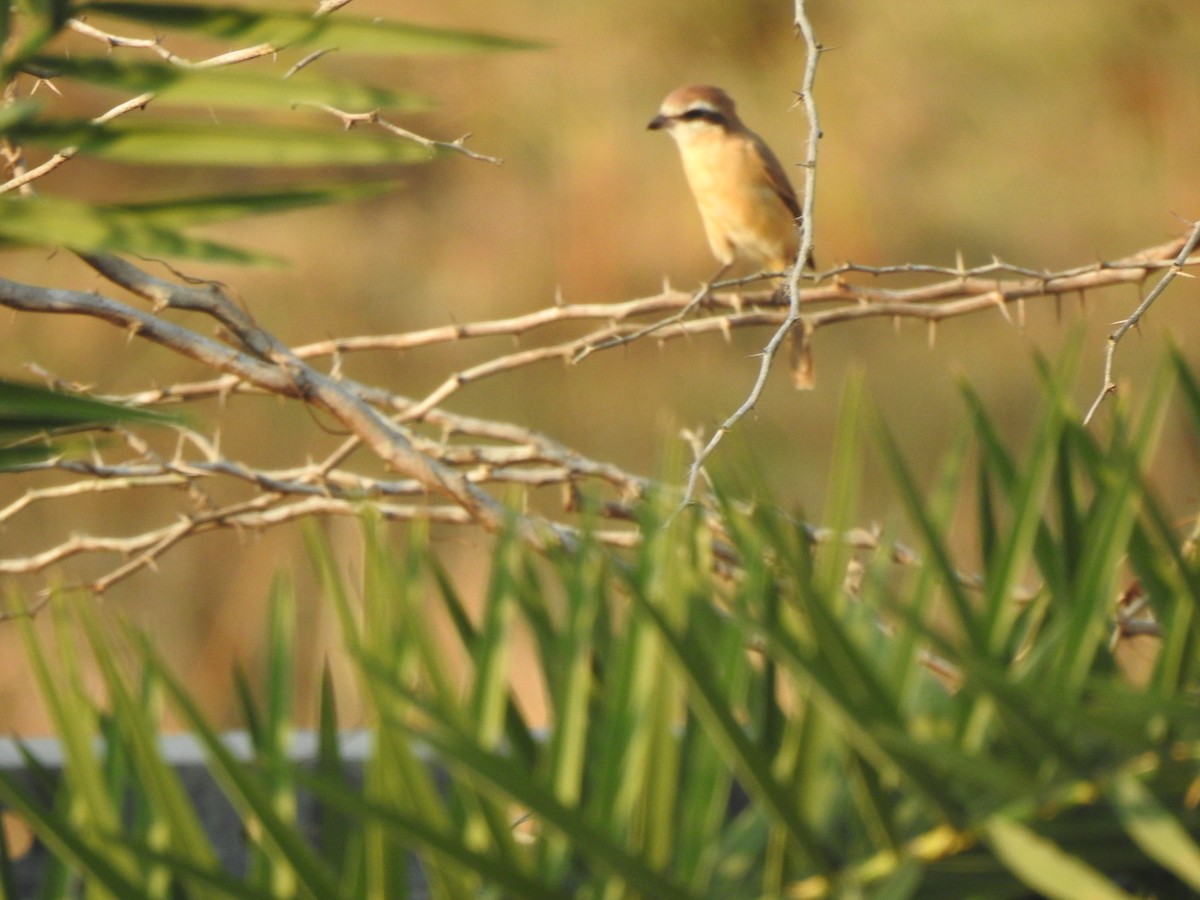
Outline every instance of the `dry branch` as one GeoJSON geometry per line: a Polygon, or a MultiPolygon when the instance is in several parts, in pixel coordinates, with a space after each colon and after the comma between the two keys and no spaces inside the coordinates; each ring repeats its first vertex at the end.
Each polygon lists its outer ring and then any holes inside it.
{"type": "MultiPolygon", "coordinates": [[[[186,69],[215,68],[240,64],[277,55],[281,48],[269,43],[240,48],[200,60],[192,60],[175,53],[164,45],[162,38],[135,38],[99,29],[81,18],[73,17],[66,22],[66,27],[78,34],[105,44],[108,48],[150,52],[166,63],[186,69]]],[[[374,124],[401,139],[411,141],[431,150],[444,150],[459,153],[473,159],[499,164],[498,158],[475,152],[465,146],[466,135],[452,141],[443,141],[427,138],[382,118],[378,111],[352,112],[316,104],[321,109],[335,117],[346,127],[362,122],[374,124]]],[[[4,150],[12,173],[10,178],[0,184],[0,194],[18,190],[28,190],[33,183],[56,170],[79,154],[79,147],[71,146],[61,148],[39,165],[27,169],[16,152],[0,143],[0,150],[4,150]]],[[[95,126],[105,124],[131,112],[144,109],[156,99],[155,92],[146,92],[125,100],[93,117],[90,121],[95,126]]],[[[314,12],[314,18],[327,15],[347,5],[352,0],[323,0],[314,12]]],[[[303,58],[285,74],[284,79],[329,51],[323,50],[303,58]]]]}
{"type": "Polygon", "coordinates": [[[1131,315],[1122,321],[1117,328],[1108,338],[1104,368],[1104,382],[1099,393],[1084,418],[1084,424],[1088,424],[1105,398],[1116,390],[1116,385],[1113,380],[1112,371],[1117,345],[1128,331],[1137,326],[1144,315],[1175,278],[1183,274],[1183,268],[1189,264],[1191,255],[1200,241],[1200,221],[1193,223],[1191,231],[1185,240],[1177,255],[1160,279],[1131,315]]]}
{"type": "MultiPolygon", "coordinates": [[[[724,336],[738,329],[788,326],[802,330],[809,338],[824,327],[843,322],[873,318],[913,318],[932,323],[984,311],[1022,304],[1027,300],[1061,297],[1123,284],[1139,284],[1161,269],[1177,266],[1181,269],[1200,265],[1200,255],[1179,258],[1188,238],[1179,238],[1120,259],[1054,272],[1037,272],[998,261],[968,270],[908,265],[869,267],[848,263],[817,275],[817,285],[800,291],[798,318],[790,314],[790,298],[778,291],[720,293],[722,288],[743,286],[744,280],[716,283],[697,307],[699,317],[680,320],[675,315],[693,304],[696,295],[667,287],[657,295],[613,304],[560,304],[516,317],[432,328],[401,334],[352,336],[297,346],[294,353],[304,359],[369,351],[409,351],[436,345],[503,336],[525,336],[552,325],[578,321],[591,329],[574,338],[498,356],[452,373],[422,399],[401,404],[404,421],[419,421],[465,387],[537,363],[554,360],[575,364],[600,351],[619,346],[614,339],[636,334],[659,342],[714,334],[724,336]],[[892,289],[875,285],[879,278],[921,272],[950,276],[921,286],[892,289]],[[848,280],[854,274],[871,276],[873,283],[861,284],[848,280]],[[648,326],[642,321],[646,316],[663,316],[648,326]]],[[[191,395],[206,389],[195,385],[176,388],[191,395]]],[[[232,387],[227,382],[207,388],[214,391],[232,387]]]]}
{"type": "MultiPolygon", "coordinates": [[[[616,523],[630,523],[648,492],[669,488],[608,462],[584,456],[550,437],[515,423],[464,416],[446,407],[445,401],[470,384],[549,359],[571,360],[581,347],[601,347],[613,337],[643,330],[641,340],[666,341],[753,328],[777,329],[790,319],[789,299],[783,292],[745,291],[744,280],[714,285],[690,319],[674,319],[696,296],[669,288],[653,296],[614,304],[559,305],[520,316],[392,335],[339,338],[288,348],[228,297],[219,284],[161,278],[115,256],[86,256],[82,259],[110,283],[149,304],[149,311],[100,293],[57,290],[0,279],[0,305],[23,312],[90,317],[194,360],[214,374],[208,379],[147,389],[118,399],[143,406],[270,394],[323,411],[349,433],[325,458],[282,469],[260,469],[224,455],[215,440],[185,429],[171,458],[157,456],[136,439],[124,442],[121,459],[57,459],[25,467],[29,474],[56,472],[68,483],[33,487],[0,510],[0,525],[12,525],[35,507],[92,493],[172,491],[185,498],[175,520],[135,535],[74,535],[55,546],[0,562],[0,573],[35,573],[80,557],[119,557],[120,562],[80,584],[98,592],[154,563],[181,542],[214,530],[254,531],[312,515],[356,515],[367,505],[391,519],[422,519],[498,530],[515,517],[525,538],[540,545],[576,541],[575,512],[586,502],[616,523]],[[441,387],[418,399],[315,368],[316,363],[360,352],[407,350],[518,335],[532,342],[546,328],[577,322],[582,334],[498,357],[446,377],[441,387]],[[515,489],[559,488],[563,498],[559,515],[514,514],[499,498],[515,489]],[[241,485],[241,497],[219,505],[207,501],[213,485],[241,485]],[[170,310],[196,316],[197,328],[165,319],[170,310]],[[217,323],[225,341],[198,332],[204,322],[217,323]],[[393,475],[370,474],[381,462],[393,475]]],[[[997,261],[974,269],[908,265],[872,268],[845,263],[800,292],[798,325],[812,335],[829,325],[872,317],[914,317],[934,322],[1019,303],[1145,280],[1157,272],[1196,267],[1195,233],[1112,262],[1041,274],[997,261]],[[888,288],[887,278],[917,272],[934,276],[926,285],[888,288]]],[[[623,524],[600,535],[608,543],[626,547],[638,539],[635,526],[623,524]]],[[[839,538],[869,552],[883,549],[872,531],[839,538]]],[[[814,542],[832,537],[810,528],[814,542]]],[[[912,558],[897,547],[892,558],[912,558]]]]}

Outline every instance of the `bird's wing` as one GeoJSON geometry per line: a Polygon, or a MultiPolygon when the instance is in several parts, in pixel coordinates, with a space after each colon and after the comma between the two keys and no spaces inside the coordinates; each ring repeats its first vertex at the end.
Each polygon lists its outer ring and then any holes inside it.
{"type": "Polygon", "coordinates": [[[792,214],[794,218],[800,218],[802,211],[796,193],[779,159],[762,139],[754,135],[754,148],[762,159],[772,189],[792,214]]]}

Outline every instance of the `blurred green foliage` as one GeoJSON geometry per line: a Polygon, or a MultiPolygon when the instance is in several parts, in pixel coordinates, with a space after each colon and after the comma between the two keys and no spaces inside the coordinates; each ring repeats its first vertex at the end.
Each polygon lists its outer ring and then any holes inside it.
{"type": "MultiPolygon", "coordinates": [[[[637,550],[616,552],[590,540],[544,559],[507,534],[494,546],[482,612],[473,615],[420,527],[410,527],[404,551],[367,516],[362,577],[348,577],[328,542],[312,530],[309,551],[338,622],[346,676],[365,703],[372,747],[362,786],[347,780],[339,749],[332,658],[314,696],[293,693],[292,670],[320,665],[297,648],[295,594],[287,580],[275,583],[266,624],[261,689],[242,676],[242,713],[254,747],[251,761],[237,760],[149,635],[110,626],[93,604],[56,605],[53,642],[23,625],[25,649],[67,754],[66,777],[43,800],[9,776],[0,777],[0,795],[52,850],[53,896],[70,896],[76,881],[118,896],[409,897],[409,865],[419,862],[435,896],[726,898],[731,897],[1169,897],[1200,890],[1200,818],[1194,800],[1200,777],[1200,564],[1180,543],[1143,475],[1170,385],[1180,380],[1194,427],[1200,429],[1200,386],[1178,359],[1163,370],[1146,408],[1100,442],[1063,405],[1064,374],[1042,365],[1036,442],[1021,452],[999,439],[992,416],[966,387],[970,431],[940,462],[933,491],[919,490],[908,461],[884,432],[888,464],[920,546],[918,559],[898,573],[889,548],[862,555],[836,539],[820,545],[764,493],[748,507],[754,477],[720,487],[726,532],[716,536],[696,517],[650,502],[637,550]],[[246,874],[224,873],[174,774],[154,748],[163,706],[201,741],[220,785],[248,824],[251,860],[246,874]],[[1135,578],[1162,632],[1138,679],[1118,667],[1109,645],[1117,587],[1135,578]],[[982,578],[970,578],[952,548],[955,499],[970,496],[984,544],[982,578]],[[314,770],[290,763],[288,749],[295,710],[317,703],[321,752],[314,770]],[[546,700],[545,728],[536,726],[512,682],[533,673],[546,700]],[[295,813],[302,794],[313,794],[326,810],[316,834],[306,834],[295,813]],[[80,673],[90,655],[108,698],[100,703],[80,673]],[[975,478],[964,464],[972,454],[986,463],[975,478]]],[[[861,460],[847,451],[829,476],[834,521],[854,518],[861,460]]],[[[853,392],[840,422],[839,446],[854,448],[870,428],[853,392]]]]}
{"type": "MultiPolygon", "coordinates": [[[[249,53],[241,62],[298,48],[389,58],[528,48],[533,45],[487,34],[412,26],[394,21],[218,4],[122,3],[123,2],[20,4],[8,11],[0,29],[1,141],[13,161],[28,147],[39,147],[72,158],[78,155],[136,165],[194,165],[230,170],[244,167],[378,166],[385,163],[411,163],[431,159],[431,150],[414,141],[380,130],[360,129],[349,136],[338,129],[334,113],[324,123],[282,124],[277,117],[298,107],[334,108],[342,114],[408,111],[428,105],[427,99],[411,94],[304,72],[266,73],[233,61],[221,67],[188,60],[163,50],[180,32],[241,44],[249,53]],[[133,106],[114,116],[110,108],[96,110],[91,116],[64,115],[62,104],[17,99],[25,81],[50,85],[58,97],[83,85],[111,90],[133,106]],[[62,43],[71,21],[95,30],[91,53],[45,51],[62,43]],[[167,55],[163,60],[112,58],[112,49],[125,41],[142,40],[136,50],[167,55]],[[129,38],[105,28],[152,30],[154,40],[129,38]],[[236,122],[198,116],[237,109],[246,117],[236,122]],[[146,106],[168,105],[175,113],[164,117],[140,114],[146,106]]],[[[339,185],[336,180],[245,195],[234,205],[227,196],[156,200],[153,213],[144,206],[128,205],[119,210],[58,198],[7,196],[0,203],[0,240],[81,251],[164,255],[223,263],[263,262],[267,259],[210,241],[188,239],[176,227],[212,220],[214,205],[227,218],[363,197],[362,187],[339,185]]]]}
{"type": "Polygon", "coordinates": [[[177,422],[177,418],[154,411],[104,402],[85,395],[70,394],[41,387],[0,379],[0,471],[41,459],[60,451],[64,436],[123,424],[166,425],[177,422]]]}

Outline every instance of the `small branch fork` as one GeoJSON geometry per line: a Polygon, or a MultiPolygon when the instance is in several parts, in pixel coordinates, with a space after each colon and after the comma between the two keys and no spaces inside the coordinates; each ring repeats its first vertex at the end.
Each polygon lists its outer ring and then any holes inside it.
{"type": "MultiPolygon", "coordinates": [[[[238,49],[201,60],[191,60],[176,54],[165,46],[160,38],[134,38],[102,30],[79,18],[70,18],[65,26],[80,35],[101,42],[111,49],[142,50],[153,54],[163,61],[181,68],[212,68],[234,65],[277,55],[281,49],[268,43],[238,49]]],[[[452,141],[440,141],[424,137],[382,118],[377,110],[362,112],[351,112],[316,103],[318,108],[338,119],[344,127],[367,123],[375,125],[402,139],[414,142],[432,151],[441,150],[460,153],[473,159],[499,164],[503,160],[476,152],[465,146],[469,134],[452,141]]],[[[28,169],[18,164],[19,156],[15,148],[8,148],[0,157],[0,163],[6,158],[12,171],[10,179],[0,182],[0,194],[26,188],[34,182],[56,170],[77,155],[79,148],[72,146],[60,149],[39,165],[28,169]]],[[[156,97],[155,93],[147,92],[126,100],[92,118],[91,124],[101,125],[134,111],[145,109],[156,97]]],[[[349,4],[353,0],[322,0],[314,12],[314,17],[328,15],[349,4]]],[[[327,49],[308,55],[289,70],[285,78],[331,51],[327,49]]]]}
{"type": "Polygon", "coordinates": [[[374,125],[398,137],[418,144],[432,152],[443,150],[461,153],[469,158],[497,165],[502,164],[502,159],[474,151],[466,147],[465,142],[472,135],[468,133],[452,141],[443,141],[426,138],[381,117],[378,110],[359,113],[350,113],[322,103],[307,104],[328,113],[338,119],[347,130],[361,124],[374,125]]]}
{"type": "Polygon", "coordinates": [[[1104,364],[1103,385],[1084,418],[1084,425],[1088,424],[1106,397],[1116,391],[1117,386],[1113,378],[1113,366],[1117,345],[1129,330],[1137,326],[1150,307],[1177,276],[1193,277],[1184,271],[1191,261],[1191,256],[1200,242],[1200,220],[1193,223],[1190,232],[1176,256],[1155,285],[1130,316],[1120,322],[1117,328],[1108,337],[1104,364]]]}

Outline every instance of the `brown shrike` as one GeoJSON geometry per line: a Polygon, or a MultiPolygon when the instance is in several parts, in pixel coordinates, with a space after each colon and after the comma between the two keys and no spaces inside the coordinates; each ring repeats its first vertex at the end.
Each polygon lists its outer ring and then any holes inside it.
{"type": "Polygon", "coordinates": [[[714,280],[739,259],[763,266],[766,271],[782,273],[796,262],[799,244],[798,221],[802,213],[797,196],[778,158],[760,137],[746,127],[737,114],[734,101],[720,87],[693,85],[679,88],[669,94],[647,127],[652,130],[665,129],[677,143],[689,186],[699,207],[710,248],[722,266],[714,280]]]}

